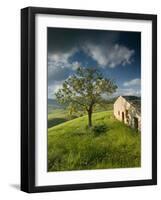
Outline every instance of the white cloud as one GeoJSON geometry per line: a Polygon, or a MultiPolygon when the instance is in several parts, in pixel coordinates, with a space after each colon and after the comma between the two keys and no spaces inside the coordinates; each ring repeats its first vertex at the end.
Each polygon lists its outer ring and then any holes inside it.
{"type": "Polygon", "coordinates": [[[133,79],[129,81],[123,83],[123,86],[127,87],[134,86],[140,86],[141,82],[142,81],[138,78],[134,79],[133,79]]]}
{"type": "Polygon", "coordinates": [[[106,66],[107,67],[113,68],[119,65],[123,65],[123,66],[127,64],[131,64],[132,60],[132,55],[134,54],[134,50],[130,50],[130,49],[122,45],[117,44],[109,46],[105,44],[103,45],[98,45],[90,43],[86,43],[83,48],[88,54],[90,56],[100,65],[104,67],[106,66]]]}
{"type": "Polygon", "coordinates": [[[141,94],[141,93],[140,89],[128,88],[118,88],[117,90],[113,95],[113,97],[120,96],[140,96],[141,94]]]}
{"type": "Polygon", "coordinates": [[[64,53],[59,52],[51,53],[48,55],[48,80],[52,82],[55,80],[62,80],[68,77],[69,73],[71,70],[75,71],[80,65],[81,64],[77,61],[71,62],[69,60],[78,50],[77,48],[73,48],[73,49],[65,53],[63,52],[64,53]]]}
{"type": "Polygon", "coordinates": [[[77,70],[77,68],[81,66],[81,63],[77,61],[74,61],[71,65],[72,70],[77,70]]]}
{"type": "Polygon", "coordinates": [[[105,100],[120,96],[139,96],[140,98],[141,95],[141,93],[140,89],[128,88],[118,88],[115,93],[111,94],[112,95],[108,94],[110,95],[104,94],[102,94],[102,98],[107,99],[105,100]]]}
{"type": "Polygon", "coordinates": [[[53,69],[57,68],[58,66],[62,67],[60,68],[69,67],[69,58],[75,54],[77,50],[78,49],[74,48],[73,49],[65,53],[63,52],[64,53],[58,52],[52,53],[48,55],[48,58],[49,70],[51,69],[49,68],[53,69]]]}
{"type": "Polygon", "coordinates": [[[62,87],[63,81],[53,81],[55,82],[51,85],[48,85],[48,98],[52,98],[51,99],[55,98],[55,92],[56,92],[62,87]]]}
{"type": "MultiPolygon", "coordinates": [[[[86,44],[82,44],[81,49],[82,50],[98,63],[101,67],[108,67],[113,68],[119,65],[123,65],[130,64],[132,59],[131,60],[133,53],[134,55],[134,50],[131,50],[124,46],[118,45],[119,44],[111,45],[107,44],[107,45],[103,44],[103,45],[91,43],[87,42],[86,44]]],[[[67,51],[67,52],[62,51],[52,52],[54,53],[49,53],[48,58],[48,81],[50,85],[54,80],[61,81],[59,80],[64,80],[68,77],[71,72],[76,70],[80,65],[81,67],[81,63],[77,61],[71,62],[70,59],[74,54],[80,50],[78,47],[73,47],[73,48],[67,51]]]]}
{"type": "Polygon", "coordinates": [[[123,88],[118,88],[115,94],[114,95],[114,96],[118,96],[122,95],[127,96],[141,96],[141,86],[140,88],[141,80],[138,78],[134,79],[133,79],[129,81],[123,83],[124,88],[123,86],[123,88]]]}

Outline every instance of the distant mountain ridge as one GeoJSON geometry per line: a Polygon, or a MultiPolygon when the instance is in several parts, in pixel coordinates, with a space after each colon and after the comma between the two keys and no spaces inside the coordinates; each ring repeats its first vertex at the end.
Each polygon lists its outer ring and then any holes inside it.
{"type": "Polygon", "coordinates": [[[52,111],[54,109],[62,109],[65,107],[60,104],[54,99],[48,99],[48,113],[52,111]]]}

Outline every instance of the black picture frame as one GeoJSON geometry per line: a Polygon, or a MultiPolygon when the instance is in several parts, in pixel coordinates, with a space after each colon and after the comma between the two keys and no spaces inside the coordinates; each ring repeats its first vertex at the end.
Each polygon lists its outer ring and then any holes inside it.
{"type": "Polygon", "coordinates": [[[82,10],[63,9],[32,7],[28,7],[21,10],[21,190],[29,193],[42,192],[59,191],[72,190],[93,189],[102,188],[121,187],[130,186],[153,185],[157,185],[157,16],[149,14],[137,14],[125,13],[96,11],[82,10]],[[135,180],[127,181],[111,182],[89,183],[79,184],[57,185],[43,186],[39,187],[35,186],[35,90],[36,92],[35,83],[35,14],[47,14],[76,16],[81,16],[112,18],[119,19],[152,20],[152,179],[146,180],[135,180]]]}

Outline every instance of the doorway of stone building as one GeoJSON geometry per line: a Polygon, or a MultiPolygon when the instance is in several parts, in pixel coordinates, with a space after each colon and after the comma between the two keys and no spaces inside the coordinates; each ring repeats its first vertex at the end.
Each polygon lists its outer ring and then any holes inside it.
{"type": "Polygon", "coordinates": [[[134,117],[134,128],[137,129],[138,129],[138,118],[136,117],[134,117]]]}
{"type": "Polygon", "coordinates": [[[122,112],[122,120],[124,123],[124,112],[122,112]]]}

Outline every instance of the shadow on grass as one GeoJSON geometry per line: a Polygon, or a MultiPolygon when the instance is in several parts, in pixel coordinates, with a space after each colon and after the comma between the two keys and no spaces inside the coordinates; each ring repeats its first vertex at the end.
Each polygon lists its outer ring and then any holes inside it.
{"type": "Polygon", "coordinates": [[[64,122],[69,121],[65,118],[56,118],[48,120],[48,128],[53,127],[51,126],[55,126],[64,122]]]}
{"type": "Polygon", "coordinates": [[[96,126],[92,127],[92,131],[95,137],[97,137],[104,134],[111,129],[107,126],[108,125],[102,124],[98,125],[94,125],[96,126]]]}

